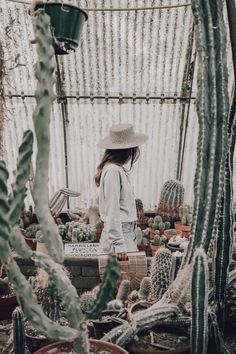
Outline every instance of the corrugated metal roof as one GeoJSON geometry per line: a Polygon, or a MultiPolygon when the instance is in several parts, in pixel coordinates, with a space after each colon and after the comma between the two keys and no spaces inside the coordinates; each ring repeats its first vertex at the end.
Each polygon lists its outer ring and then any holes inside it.
{"type": "MultiPolygon", "coordinates": [[[[59,58],[63,90],[64,95],[80,96],[101,95],[148,96],[166,96],[181,95],[188,43],[189,34],[192,29],[192,17],[190,6],[178,8],[158,10],[110,12],[89,12],[89,19],[84,28],[79,48],[73,53],[59,58]]],[[[95,202],[97,192],[93,181],[94,173],[102,152],[95,147],[99,139],[107,133],[109,127],[112,123],[125,122],[133,123],[137,131],[149,134],[149,141],[142,149],[142,155],[132,174],[136,196],[141,197],[147,207],[153,207],[158,201],[162,185],[166,179],[176,177],[182,106],[180,102],[155,100],[147,104],[144,100],[133,103],[129,99],[121,104],[116,100],[109,100],[108,104],[103,100],[78,100],[74,98],[67,100],[68,114],[66,128],[68,168],[69,188],[82,191],[81,199],[72,201],[72,206],[87,205],[95,202]]],[[[24,130],[32,127],[32,114],[35,103],[34,98],[24,98],[24,95],[32,95],[35,89],[34,66],[36,59],[35,46],[29,42],[34,37],[31,20],[28,14],[28,6],[4,1],[0,9],[2,21],[0,27],[5,47],[5,56],[7,68],[18,66],[8,71],[5,89],[6,94],[22,95],[22,98],[6,98],[5,148],[6,159],[10,170],[14,169],[18,147],[24,130]]],[[[51,159],[49,185],[51,194],[60,188],[66,186],[66,176],[63,119],[61,105],[55,101],[52,112],[51,135],[51,159]]],[[[193,203],[193,178],[195,170],[197,133],[198,127],[195,105],[191,102],[183,165],[182,179],[186,190],[185,202],[193,203]]],[[[142,7],[164,5],[174,5],[172,0],[80,0],[81,8],[142,7]]],[[[175,4],[186,4],[185,0],[175,0],[175,4]]],[[[192,96],[196,94],[196,85],[194,84],[192,96]]]]}

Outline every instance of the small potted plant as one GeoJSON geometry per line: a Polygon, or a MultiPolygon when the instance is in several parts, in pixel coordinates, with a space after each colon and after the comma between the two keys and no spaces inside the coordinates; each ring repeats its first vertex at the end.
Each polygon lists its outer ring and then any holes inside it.
{"type": "Polygon", "coordinates": [[[163,231],[170,228],[170,222],[166,221],[167,222],[163,222],[163,220],[161,216],[159,215],[157,215],[153,218],[149,218],[148,223],[149,228],[150,226],[150,231],[151,239],[153,239],[155,235],[156,231],[159,231],[160,236],[161,235],[165,232],[163,231]]]}
{"type": "Polygon", "coordinates": [[[104,224],[102,221],[103,220],[98,220],[98,221],[95,226],[96,232],[95,242],[99,242],[100,240],[101,235],[103,230],[104,224]]]}
{"type": "Polygon", "coordinates": [[[159,248],[161,248],[165,247],[163,243],[159,234],[155,234],[153,241],[151,241],[151,245],[150,245],[152,253],[152,256],[155,256],[156,253],[159,248]]]}
{"type": "Polygon", "coordinates": [[[175,229],[181,231],[183,236],[188,237],[189,237],[191,230],[192,217],[191,208],[189,205],[184,205],[179,208],[179,215],[181,219],[181,221],[179,221],[175,222],[175,229]]]}
{"type": "Polygon", "coordinates": [[[172,237],[177,236],[182,236],[182,231],[180,230],[172,229],[168,229],[164,231],[164,235],[166,236],[167,240],[170,240],[172,237]]]}
{"type": "Polygon", "coordinates": [[[135,199],[137,214],[137,227],[140,227],[142,231],[143,230],[146,229],[148,220],[149,219],[145,216],[144,211],[143,204],[141,200],[142,199],[136,198],[138,199],[135,199]]]}
{"type": "Polygon", "coordinates": [[[75,50],[78,46],[81,34],[85,21],[87,21],[88,17],[87,13],[79,7],[61,2],[49,2],[37,1],[34,10],[36,10],[40,8],[44,8],[46,13],[50,17],[51,25],[51,29],[54,41],[54,48],[56,54],[68,54],[71,50],[75,50]]]}

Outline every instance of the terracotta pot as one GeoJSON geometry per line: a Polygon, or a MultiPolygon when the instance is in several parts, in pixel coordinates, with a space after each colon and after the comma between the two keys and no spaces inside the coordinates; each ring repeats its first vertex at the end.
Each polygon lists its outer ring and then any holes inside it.
{"type": "Polygon", "coordinates": [[[136,224],[137,222],[137,227],[140,227],[142,229],[140,230],[145,230],[147,227],[147,221],[143,220],[137,220],[136,224]]]}
{"type": "Polygon", "coordinates": [[[156,245],[150,245],[152,253],[152,256],[155,256],[158,250],[158,249],[163,248],[166,246],[163,244],[159,245],[158,246],[156,245]]]}
{"type": "Polygon", "coordinates": [[[147,245],[139,245],[137,246],[139,251],[142,251],[146,252],[146,250],[147,250],[149,246],[147,245]]]}
{"type": "MultiPolygon", "coordinates": [[[[90,339],[89,342],[91,351],[96,351],[101,350],[99,351],[104,351],[110,354],[128,354],[128,352],[124,349],[112,343],[105,342],[100,340],[96,340],[90,339]]],[[[68,354],[73,348],[73,343],[65,342],[58,342],[44,347],[35,352],[34,354],[44,354],[55,353],[59,354],[68,350],[68,354]],[[55,349],[54,351],[52,350],[55,349]]]]}
{"type": "Polygon", "coordinates": [[[169,241],[171,237],[176,236],[182,236],[182,232],[181,230],[173,229],[167,229],[169,230],[164,230],[164,234],[169,241]]]}
{"type": "Polygon", "coordinates": [[[180,230],[182,232],[182,236],[187,237],[191,236],[190,235],[191,230],[191,226],[187,225],[182,225],[180,221],[176,221],[178,222],[175,222],[175,228],[176,230],[180,230]]]}
{"type": "Polygon", "coordinates": [[[24,237],[26,242],[31,249],[35,251],[36,249],[37,242],[35,238],[32,238],[24,237]]]}
{"type": "Polygon", "coordinates": [[[131,354],[190,354],[191,352],[189,347],[185,347],[171,350],[163,350],[155,348],[151,349],[146,349],[142,347],[135,344],[130,344],[127,348],[128,352],[131,354]]]}
{"type": "Polygon", "coordinates": [[[12,315],[12,313],[14,310],[18,305],[17,299],[15,295],[11,295],[13,296],[4,297],[0,297],[0,321],[5,320],[11,319],[12,315]]]}

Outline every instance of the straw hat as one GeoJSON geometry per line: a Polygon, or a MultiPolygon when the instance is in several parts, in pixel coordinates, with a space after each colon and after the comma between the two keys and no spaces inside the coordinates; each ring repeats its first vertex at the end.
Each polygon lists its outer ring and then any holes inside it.
{"type": "Polygon", "coordinates": [[[106,149],[125,149],[135,147],[145,143],[147,141],[148,137],[146,134],[142,134],[136,133],[134,131],[133,125],[129,124],[116,124],[118,125],[114,125],[110,128],[109,135],[101,140],[98,144],[98,147],[106,149]]]}

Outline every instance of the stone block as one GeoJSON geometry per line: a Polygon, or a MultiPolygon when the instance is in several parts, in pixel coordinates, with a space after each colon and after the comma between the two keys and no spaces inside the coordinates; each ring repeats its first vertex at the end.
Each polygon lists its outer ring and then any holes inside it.
{"type": "Polygon", "coordinates": [[[83,266],[82,269],[82,276],[89,277],[95,277],[99,276],[99,273],[98,266],[83,266]]]}
{"type": "Polygon", "coordinates": [[[71,275],[73,276],[71,277],[76,277],[80,275],[81,275],[81,267],[78,265],[74,265],[72,266],[66,266],[66,267],[71,275]]]}
{"type": "Polygon", "coordinates": [[[91,289],[96,286],[96,285],[100,283],[100,281],[101,281],[99,277],[75,277],[77,278],[73,278],[72,281],[73,285],[78,289],[91,289]]]}

